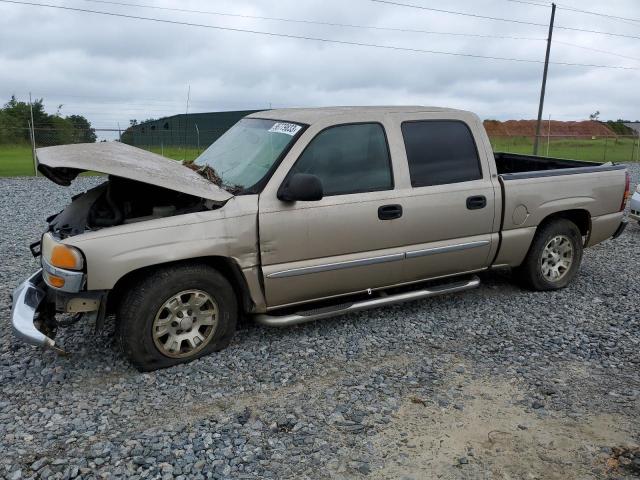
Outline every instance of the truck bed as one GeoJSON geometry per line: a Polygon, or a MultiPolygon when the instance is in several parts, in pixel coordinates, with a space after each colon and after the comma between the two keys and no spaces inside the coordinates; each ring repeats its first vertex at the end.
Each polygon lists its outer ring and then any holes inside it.
{"type": "Polygon", "coordinates": [[[543,157],[530,155],[496,152],[494,155],[498,174],[505,179],[527,178],[585,173],[592,173],[602,171],[625,169],[625,165],[618,165],[610,163],[602,163],[543,157]]]}
{"type": "Polygon", "coordinates": [[[620,164],[589,162],[505,153],[494,153],[495,160],[500,182],[503,202],[500,251],[493,264],[518,265],[522,262],[535,235],[537,226],[546,218],[558,211],[571,211],[578,216],[573,218],[586,236],[588,232],[587,247],[611,237],[619,226],[623,216],[620,208],[625,189],[626,165],[620,164]]]}

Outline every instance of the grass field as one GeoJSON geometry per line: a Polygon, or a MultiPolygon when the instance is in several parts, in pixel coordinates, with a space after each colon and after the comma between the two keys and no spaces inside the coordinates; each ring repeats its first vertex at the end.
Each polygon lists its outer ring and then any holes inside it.
{"type": "MultiPolygon", "coordinates": [[[[0,145],[0,177],[30,176],[34,175],[31,147],[28,145],[0,145]]],[[[167,147],[163,149],[153,147],[149,150],[159,154],[164,153],[164,156],[177,160],[193,160],[199,155],[198,150],[194,148],[187,148],[186,153],[183,147],[167,147]]]]}
{"type": "MultiPolygon", "coordinates": [[[[547,139],[542,139],[539,148],[539,154],[544,156],[600,162],[604,161],[625,162],[637,161],[639,152],[637,142],[630,138],[612,139],[605,139],[599,138],[594,140],[590,139],[560,139],[551,141],[547,152],[547,139]]],[[[21,176],[33,176],[33,166],[30,145],[0,145],[0,177],[21,176]]],[[[532,154],[532,139],[525,137],[495,137],[490,140],[495,151],[528,154],[532,154]]],[[[185,148],[178,146],[172,147],[149,147],[150,151],[157,153],[176,160],[193,160],[200,154],[196,148],[185,148]]]]}
{"type": "MultiPolygon", "coordinates": [[[[637,139],[629,138],[621,138],[617,139],[609,138],[599,138],[595,139],[585,138],[575,139],[575,138],[551,140],[547,146],[547,138],[541,138],[538,153],[543,156],[598,162],[608,161],[626,163],[638,160],[638,150],[637,139]]],[[[533,139],[529,137],[492,137],[491,142],[494,151],[514,153],[531,154],[533,149],[533,139]]]]}
{"type": "Polygon", "coordinates": [[[32,158],[31,147],[28,145],[0,145],[0,176],[8,177],[11,176],[28,176],[34,174],[34,170],[32,158]]]}
{"type": "Polygon", "coordinates": [[[155,147],[151,147],[146,149],[153,152],[175,160],[186,160],[188,161],[196,159],[202,151],[191,147],[187,147],[186,150],[182,147],[155,147]]]}

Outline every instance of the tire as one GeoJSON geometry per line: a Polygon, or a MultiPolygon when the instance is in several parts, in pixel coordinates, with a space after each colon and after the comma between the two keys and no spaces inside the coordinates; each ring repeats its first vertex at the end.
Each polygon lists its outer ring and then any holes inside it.
{"type": "Polygon", "coordinates": [[[188,362],[226,347],[230,342],[235,332],[238,314],[238,303],[232,287],[225,277],[209,266],[198,264],[185,264],[155,270],[132,284],[119,303],[117,311],[117,337],[122,351],[139,371],[150,371],[188,362]]]}
{"type": "Polygon", "coordinates": [[[538,229],[528,253],[522,265],[516,269],[516,275],[525,286],[533,290],[542,291],[556,290],[564,288],[573,280],[579,269],[583,253],[583,241],[581,232],[573,222],[565,219],[557,219],[541,225],[538,229]],[[570,257],[570,265],[565,261],[570,257]],[[553,278],[556,274],[560,277],[553,278]],[[568,254],[568,248],[572,250],[568,254]]]}

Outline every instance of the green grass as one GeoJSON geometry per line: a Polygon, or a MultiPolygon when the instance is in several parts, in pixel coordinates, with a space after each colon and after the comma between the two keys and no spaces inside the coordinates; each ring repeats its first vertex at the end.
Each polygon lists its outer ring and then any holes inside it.
{"type": "Polygon", "coordinates": [[[0,145],[0,176],[4,177],[21,176],[29,176],[34,174],[34,169],[31,148],[29,145],[0,145]]]}
{"type": "MultiPolygon", "coordinates": [[[[638,153],[637,139],[628,138],[610,139],[599,138],[595,139],[586,138],[582,139],[552,139],[547,146],[547,138],[542,138],[539,145],[539,155],[561,158],[599,162],[610,161],[624,163],[628,163],[636,160],[638,153]]],[[[492,146],[495,151],[514,153],[531,154],[533,147],[533,139],[529,137],[492,137],[491,142],[492,146]]]]}
{"type": "Polygon", "coordinates": [[[177,146],[161,147],[152,146],[150,147],[142,147],[142,148],[175,160],[185,160],[189,161],[194,160],[199,156],[202,150],[197,149],[192,147],[187,147],[185,152],[185,148],[177,146]]]}
{"type": "MultiPolygon", "coordinates": [[[[638,159],[638,152],[637,141],[630,138],[608,139],[599,138],[594,140],[590,139],[564,139],[552,140],[549,144],[548,155],[552,157],[600,162],[604,161],[625,162],[630,162],[638,159]]],[[[29,145],[0,145],[0,177],[29,176],[33,175],[33,166],[31,154],[31,149],[29,145]]],[[[513,153],[532,154],[532,139],[525,137],[492,137],[491,142],[494,150],[513,153]]],[[[145,149],[175,160],[194,160],[199,154],[198,149],[189,147],[185,149],[179,146],[159,147],[152,146],[145,149]]],[[[544,137],[540,142],[539,151],[541,155],[547,156],[547,142],[544,137]]]]}
{"type": "MultiPolygon", "coordinates": [[[[30,145],[0,145],[0,177],[33,176],[34,172],[31,149],[30,145]]],[[[189,148],[185,149],[181,147],[165,147],[164,149],[152,147],[147,149],[154,152],[175,160],[183,160],[184,157],[187,160],[193,160],[200,154],[196,148],[189,148]]],[[[95,175],[95,173],[86,173],[82,175],[95,175]]]]}

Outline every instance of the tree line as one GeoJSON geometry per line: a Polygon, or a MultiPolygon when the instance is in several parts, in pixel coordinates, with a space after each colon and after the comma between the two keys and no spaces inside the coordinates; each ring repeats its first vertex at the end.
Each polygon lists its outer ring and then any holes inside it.
{"type": "Polygon", "coordinates": [[[76,115],[62,116],[59,112],[61,105],[55,115],[49,114],[45,111],[43,99],[37,99],[30,104],[26,102],[19,101],[12,95],[10,100],[0,109],[0,144],[19,144],[30,143],[30,135],[29,126],[31,119],[31,107],[33,111],[33,121],[35,128],[36,143],[39,143],[41,138],[48,145],[57,145],[73,143],[92,143],[97,141],[95,130],[84,116],[76,115]]]}

